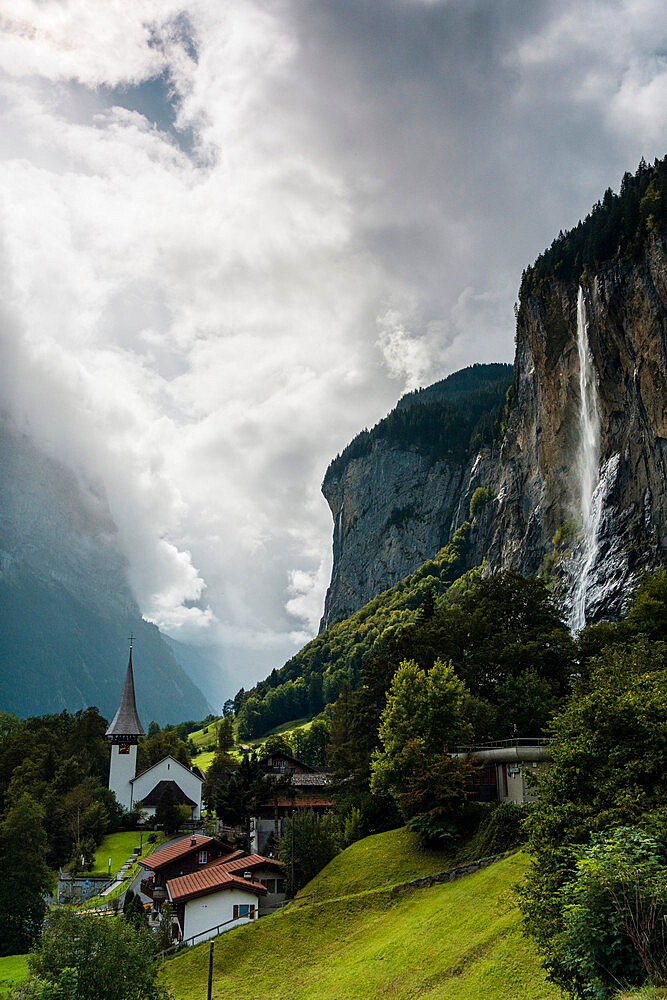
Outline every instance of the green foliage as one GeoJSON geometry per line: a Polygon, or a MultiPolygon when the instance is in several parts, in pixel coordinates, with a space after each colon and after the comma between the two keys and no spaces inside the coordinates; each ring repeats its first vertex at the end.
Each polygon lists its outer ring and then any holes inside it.
{"type": "Polygon", "coordinates": [[[470,501],[470,516],[471,522],[495,497],[495,492],[490,488],[480,486],[474,491],[470,501]]]}
{"type": "Polygon", "coordinates": [[[485,809],[485,814],[474,836],[458,855],[459,860],[471,860],[488,857],[518,848],[525,842],[527,835],[525,828],[525,822],[530,806],[520,805],[510,801],[506,801],[485,809]]]}
{"type": "Polygon", "coordinates": [[[191,767],[191,758],[187,743],[177,735],[176,730],[167,728],[139,741],[137,752],[137,770],[141,772],[147,769],[167,756],[171,756],[187,767],[191,767]]]}
{"type": "Polygon", "coordinates": [[[392,411],[372,429],[363,431],[330,463],[325,476],[324,485],[340,476],[350,461],[368,455],[377,441],[385,441],[392,445],[414,450],[434,458],[448,457],[456,461],[463,461],[469,456],[471,449],[471,437],[475,437],[474,449],[493,441],[493,424],[498,417],[512,372],[509,364],[472,365],[425,389],[417,390],[403,397],[392,411]],[[483,418],[491,416],[489,428],[483,418]]]}
{"type": "Polygon", "coordinates": [[[123,905],[123,916],[127,922],[136,927],[148,927],[148,917],[141,901],[140,896],[136,894],[129,888],[125,894],[123,905]]]}
{"type": "Polygon", "coordinates": [[[291,787],[291,775],[287,773],[279,776],[266,773],[259,764],[259,759],[256,753],[247,753],[226,780],[219,784],[215,792],[215,805],[217,817],[230,826],[246,825],[246,847],[250,849],[250,817],[257,814],[261,805],[272,802],[280,795],[288,793],[291,787]]]}
{"type": "MultiPolygon", "coordinates": [[[[582,631],[578,641],[580,678],[569,701],[553,720],[552,766],[540,783],[540,808],[530,812],[527,824],[533,861],[523,892],[522,902],[527,928],[539,943],[552,977],[581,997],[611,995],[611,980],[601,982],[575,947],[575,917],[568,914],[584,870],[580,861],[596,865],[598,873],[603,859],[613,856],[620,865],[616,841],[620,838],[630,856],[638,847],[629,835],[612,833],[620,827],[637,827],[653,814],[663,823],[659,838],[663,843],[667,798],[664,777],[667,766],[667,635],[665,627],[665,607],[667,603],[666,573],[645,580],[625,620],[616,624],[592,626],[582,631]]],[[[601,947],[610,949],[606,959],[609,968],[614,968],[614,956],[630,946],[621,938],[615,904],[598,885],[595,905],[598,921],[592,929],[601,947]]],[[[631,960],[619,957],[617,968],[629,973],[631,960]]],[[[584,910],[575,910],[584,921],[584,910]]],[[[593,894],[592,882],[585,891],[593,894]]]]}
{"type": "Polygon", "coordinates": [[[653,985],[663,985],[667,980],[667,935],[665,931],[667,916],[667,873],[664,844],[645,831],[632,827],[621,827],[594,837],[590,845],[574,851],[574,868],[572,878],[561,888],[559,902],[563,913],[562,928],[551,944],[552,960],[558,969],[559,979],[572,995],[583,1000],[609,1000],[620,984],[638,986],[647,980],[653,985]]]}
{"type": "Polygon", "coordinates": [[[65,863],[78,853],[77,846],[90,839],[99,844],[108,827],[120,823],[123,812],[108,788],[109,746],[104,737],[107,724],[94,707],[72,714],[66,712],[19,721],[15,715],[0,714],[0,816],[26,792],[43,807],[47,846],[47,865],[54,868],[65,863]]]}
{"type": "MultiPolygon", "coordinates": [[[[66,970],[76,970],[76,1000],[168,1000],[169,992],[158,982],[159,966],[154,960],[154,945],[149,930],[137,928],[120,919],[95,917],[59,911],[49,918],[37,948],[28,960],[32,977],[30,989],[38,981],[58,985],[67,982],[66,970]]],[[[40,996],[39,992],[27,995],[40,996]]]]}
{"type": "Polygon", "coordinates": [[[155,821],[157,825],[162,827],[167,835],[171,835],[177,833],[180,827],[182,819],[174,788],[172,784],[168,783],[161,794],[155,810],[155,821]]]}
{"type": "Polygon", "coordinates": [[[44,828],[45,810],[25,791],[8,811],[0,827],[0,923],[2,930],[0,937],[0,956],[26,952],[39,934],[46,907],[43,897],[51,882],[51,876],[46,865],[46,833],[44,828]]]}
{"type": "Polygon", "coordinates": [[[293,754],[298,759],[312,766],[323,766],[327,764],[327,747],[329,743],[331,730],[330,723],[324,718],[319,718],[314,720],[307,729],[296,729],[292,735],[293,754]]]}
{"type": "Polygon", "coordinates": [[[285,823],[279,846],[279,857],[285,869],[287,896],[292,897],[333,859],[339,850],[339,831],[334,815],[321,816],[310,810],[297,810],[285,823]]]}
{"type": "Polygon", "coordinates": [[[464,801],[464,789],[472,769],[470,761],[448,756],[446,750],[470,737],[470,731],[461,714],[461,707],[466,693],[464,686],[454,673],[451,665],[438,659],[428,673],[411,660],[402,662],[393,677],[385,708],[380,719],[379,734],[382,749],[375,752],[371,764],[370,792],[392,795],[404,820],[411,822],[411,828],[420,833],[425,841],[452,839],[455,835],[455,820],[464,801]]]}
{"type": "Polygon", "coordinates": [[[469,549],[470,523],[464,522],[447,545],[412,574],[375,598],[349,618],[333,625],[315,638],[279,670],[245,694],[238,716],[238,733],[246,739],[305,714],[308,709],[311,680],[313,674],[322,676],[322,697],[325,702],[334,702],[347,682],[354,688],[358,687],[363,669],[373,657],[415,623],[429,591],[438,596],[444,595],[450,585],[461,576],[469,549]]]}
{"type": "Polygon", "coordinates": [[[579,281],[583,274],[596,270],[605,262],[637,259],[650,236],[667,225],[667,156],[650,167],[642,160],[634,176],[629,173],[624,174],[618,196],[608,189],[583,222],[565,234],[561,232],[550,248],[540,255],[533,266],[524,271],[520,294],[522,302],[531,294],[539,294],[544,282],[554,278],[568,282],[579,281]]]}
{"type": "Polygon", "coordinates": [[[235,747],[235,738],[233,720],[230,715],[225,715],[220,723],[218,730],[218,738],[217,742],[219,750],[224,753],[228,753],[235,747]]]}

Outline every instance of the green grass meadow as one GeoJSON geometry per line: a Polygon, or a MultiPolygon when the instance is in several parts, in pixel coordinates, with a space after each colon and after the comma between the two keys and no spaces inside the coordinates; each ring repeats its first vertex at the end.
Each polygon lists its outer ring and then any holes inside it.
{"type": "MultiPolygon", "coordinates": [[[[222,1000],[373,1000],[388,994],[394,1000],[559,1000],[561,992],[547,982],[533,947],[522,935],[512,888],[528,864],[522,855],[514,855],[475,874],[452,883],[416,890],[379,890],[289,907],[274,915],[222,935],[215,940],[213,997],[222,1000]]],[[[163,975],[179,1000],[198,1000],[206,993],[209,945],[205,943],[167,962],[163,975]]],[[[339,878],[331,877],[328,884],[337,896],[354,884],[347,871],[342,871],[339,878]]]]}
{"type": "Polygon", "coordinates": [[[441,851],[420,848],[418,838],[404,827],[365,838],[354,843],[330,862],[297,896],[297,901],[315,902],[382,888],[388,888],[410,880],[445,871],[455,863],[452,858],[441,851]]]}
{"type": "MultiPolygon", "coordinates": [[[[131,858],[135,846],[140,844],[140,833],[136,831],[128,831],[108,834],[96,850],[93,873],[108,874],[108,860],[111,856],[111,874],[118,872],[125,862],[131,858]]],[[[151,846],[145,844],[146,836],[144,833],[144,854],[147,847],[152,850],[151,846]]]]}
{"type": "Polygon", "coordinates": [[[0,957],[0,998],[8,997],[14,988],[28,977],[27,955],[12,955],[14,956],[0,957]]]}

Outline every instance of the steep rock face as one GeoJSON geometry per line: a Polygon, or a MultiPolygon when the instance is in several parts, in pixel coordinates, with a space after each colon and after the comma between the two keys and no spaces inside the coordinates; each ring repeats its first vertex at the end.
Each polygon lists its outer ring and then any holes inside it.
{"type": "Polygon", "coordinates": [[[448,540],[450,524],[456,513],[464,477],[465,466],[463,462],[435,460],[417,452],[397,447],[383,440],[374,443],[370,454],[350,461],[336,477],[325,482],[323,491],[331,509],[334,522],[332,579],[326,598],[321,628],[326,628],[334,621],[348,616],[378,593],[391,586],[436,552],[448,540]]]}
{"type": "Polygon", "coordinates": [[[104,497],[88,484],[82,483],[64,466],[41,453],[26,436],[18,433],[8,422],[0,421],[0,602],[3,628],[0,632],[0,706],[22,716],[97,706],[105,717],[112,718],[120,698],[127,661],[127,636],[135,634],[135,674],[138,708],[145,726],[153,719],[162,723],[188,718],[202,719],[211,709],[201,691],[185,673],[156,626],[144,620],[126,581],[126,565],[117,543],[117,531],[104,497]]]}
{"type": "MultiPolygon", "coordinates": [[[[522,300],[518,318],[513,401],[501,449],[485,448],[465,461],[432,461],[410,450],[375,441],[370,454],[350,461],[323,489],[334,517],[334,566],[321,627],[347,615],[434,555],[468,515],[471,496],[479,486],[492,488],[497,498],[476,515],[471,534],[470,567],[486,560],[486,574],[511,567],[529,576],[545,571],[559,588],[567,606],[572,597],[582,525],[576,458],[580,435],[579,357],[577,347],[577,284],[549,279],[538,294],[522,300]]],[[[651,236],[639,261],[604,264],[584,282],[589,347],[596,376],[600,431],[600,486],[602,512],[587,593],[587,621],[620,615],[643,573],[667,563],[667,234],[651,236]]]]}
{"type": "MultiPolygon", "coordinates": [[[[667,503],[665,487],[667,457],[667,241],[664,234],[651,237],[640,262],[604,265],[583,284],[589,326],[588,341],[595,371],[600,419],[600,488],[603,503],[596,558],[590,581],[587,619],[620,614],[642,572],[664,564],[667,545],[667,503]]],[[[496,476],[484,462],[468,484],[470,493],[484,476],[496,486],[497,499],[486,511],[476,533],[476,549],[487,556],[487,572],[512,566],[527,574],[537,573],[549,557],[567,602],[576,566],[577,533],[582,529],[575,461],[580,431],[579,359],[577,349],[577,286],[550,280],[539,295],[522,302],[518,320],[515,371],[515,400],[496,476]],[[571,540],[551,557],[553,538],[558,529],[571,540]]]]}

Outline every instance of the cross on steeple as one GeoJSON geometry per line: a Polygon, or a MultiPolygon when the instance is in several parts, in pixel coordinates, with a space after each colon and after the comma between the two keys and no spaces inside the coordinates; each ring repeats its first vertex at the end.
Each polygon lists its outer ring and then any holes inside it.
{"type": "Polygon", "coordinates": [[[135,638],[132,632],[128,640],[130,644],[130,648],[134,647],[133,646],[133,642],[135,638]]]}

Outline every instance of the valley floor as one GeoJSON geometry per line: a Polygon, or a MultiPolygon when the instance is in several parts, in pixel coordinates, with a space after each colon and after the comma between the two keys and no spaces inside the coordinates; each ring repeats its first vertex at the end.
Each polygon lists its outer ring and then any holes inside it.
{"type": "MultiPolygon", "coordinates": [[[[418,890],[375,889],[346,896],[288,907],[284,911],[216,938],[213,997],[256,1000],[369,1000],[389,994],[393,1000],[481,1000],[558,1000],[561,992],[547,982],[534,948],[522,935],[512,887],[526,868],[525,858],[519,853],[456,882],[418,890]]],[[[208,943],[180,955],[166,965],[164,975],[179,1000],[196,1000],[205,994],[208,970],[208,943]]],[[[336,893],[341,885],[332,879],[331,890],[336,893]]]]}

